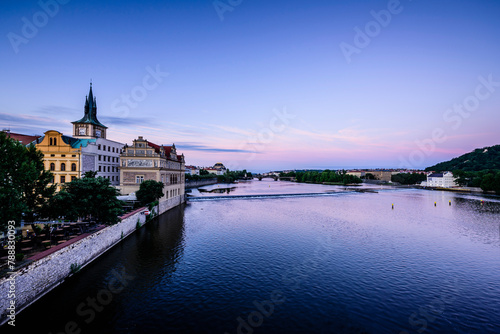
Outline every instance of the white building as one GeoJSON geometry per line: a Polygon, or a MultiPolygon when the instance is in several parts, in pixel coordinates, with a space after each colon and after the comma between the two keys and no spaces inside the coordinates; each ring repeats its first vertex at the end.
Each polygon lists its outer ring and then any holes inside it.
{"type": "Polygon", "coordinates": [[[211,168],[205,168],[204,171],[205,169],[208,173],[218,175],[224,175],[226,170],[211,168]]]}
{"type": "Polygon", "coordinates": [[[227,170],[225,166],[222,163],[218,162],[213,167],[203,168],[205,170],[211,174],[219,175],[223,175],[225,174],[227,170]]]}
{"type": "Polygon", "coordinates": [[[427,175],[427,181],[422,182],[421,184],[422,186],[435,187],[449,188],[458,186],[455,182],[455,178],[451,172],[445,172],[443,173],[434,173],[427,175]]]}
{"type": "Polygon", "coordinates": [[[185,166],[185,172],[186,174],[195,175],[200,175],[200,169],[194,166],[185,166]]]}

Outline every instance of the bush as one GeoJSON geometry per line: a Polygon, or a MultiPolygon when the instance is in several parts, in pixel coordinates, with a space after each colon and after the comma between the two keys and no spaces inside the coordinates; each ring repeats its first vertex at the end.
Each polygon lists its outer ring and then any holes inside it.
{"type": "Polygon", "coordinates": [[[70,265],[70,269],[71,273],[75,274],[79,272],[81,268],[81,265],[76,264],[78,263],[73,263],[70,265]]]}

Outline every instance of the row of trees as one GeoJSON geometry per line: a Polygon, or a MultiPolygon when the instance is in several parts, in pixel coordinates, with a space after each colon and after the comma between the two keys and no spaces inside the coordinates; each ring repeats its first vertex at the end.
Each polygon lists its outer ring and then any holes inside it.
{"type": "Polygon", "coordinates": [[[218,175],[212,174],[207,171],[202,169],[200,171],[200,175],[196,175],[186,174],[186,180],[194,180],[194,181],[206,179],[217,179],[218,182],[223,183],[231,183],[239,179],[248,178],[252,178],[252,173],[245,170],[239,171],[230,171],[228,168],[223,175],[218,175]]]}
{"type": "MultiPolygon", "coordinates": [[[[83,177],[64,184],[61,191],[55,194],[56,185],[51,185],[53,177],[51,172],[44,169],[43,154],[33,145],[26,147],[19,142],[10,138],[4,133],[0,131],[0,230],[5,231],[7,227],[8,222],[13,220],[18,224],[22,219],[27,223],[31,223],[40,218],[75,220],[79,218],[98,221],[107,224],[113,224],[119,221],[118,217],[123,211],[123,202],[117,199],[119,193],[117,189],[112,186],[109,179],[96,176],[98,172],[87,172],[83,177]]],[[[140,190],[135,194],[143,206],[155,201],[163,196],[163,183],[154,181],[146,181],[141,184],[140,190]]]]}
{"type": "Polygon", "coordinates": [[[214,179],[218,177],[214,174],[212,174],[207,171],[203,169],[200,170],[200,175],[196,175],[186,174],[186,180],[192,180],[196,181],[206,179],[214,179]]]}
{"type": "Polygon", "coordinates": [[[248,178],[252,178],[252,174],[251,172],[247,172],[247,170],[245,169],[241,171],[231,171],[227,169],[224,175],[217,175],[217,178],[218,182],[223,183],[232,183],[237,180],[240,179],[248,178]]]}
{"type": "Polygon", "coordinates": [[[320,171],[295,172],[295,175],[297,182],[322,183],[330,183],[347,185],[348,184],[355,184],[363,182],[359,177],[352,175],[347,174],[345,170],[338,172],[326,169],[328,170],[320,171]]]}
{"type": "Polygon", "coordinates": [[[494,191],[498,194],[500,194],[500,170],[491,170],[473,171],[455,170],[451,173],[457,178],[455,182],[461,186],[480,187],[484,191],[494,191]]]}
{"type": "Polygon", "coordinates": [[[419,184],[423,181],[426,181],[427,177],[425,173],[399,173],[391,176],[391,181],[399,183],[403,185],[410,185],[419,184]]]}

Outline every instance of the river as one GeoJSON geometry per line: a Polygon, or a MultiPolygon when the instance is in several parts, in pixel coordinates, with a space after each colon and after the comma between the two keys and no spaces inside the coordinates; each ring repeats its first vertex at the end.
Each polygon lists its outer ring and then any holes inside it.
{"type": "Polygon", "coordinates": [[[343,187],[293,183],[263,179],[229,185],[212,185],[193,190],[188,205],[171,210],[145,226],[17,316],[16,331],[41,333],[364,333],[500,333],[500,201],[499,197],[467,195],[449,192],[370,186],[374,192],[360,193],[343,187]]]}

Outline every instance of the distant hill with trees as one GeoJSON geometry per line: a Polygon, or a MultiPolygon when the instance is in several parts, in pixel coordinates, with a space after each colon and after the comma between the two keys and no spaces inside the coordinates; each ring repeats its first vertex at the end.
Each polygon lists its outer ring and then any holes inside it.
{"type": "Polygon", "coordinates": [[[457,170],[468,171],[479,171],[492,169],[495,170],[500,170],[500,145],[495,145],[495,146],[480,148],[460,156],[449,161],[439,163],[424,170],[429,171],[436,171],[436,172],[457,170]]]}

